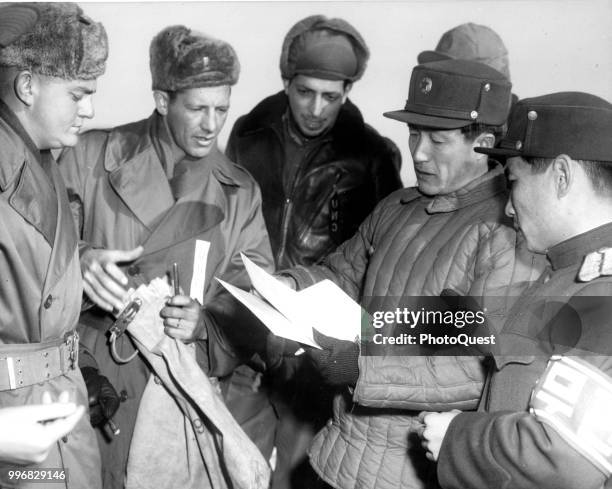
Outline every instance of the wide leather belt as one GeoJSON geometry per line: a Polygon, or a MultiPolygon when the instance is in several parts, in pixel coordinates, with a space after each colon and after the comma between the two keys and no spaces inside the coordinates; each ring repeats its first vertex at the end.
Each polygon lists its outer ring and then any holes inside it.
{"type": "Polygon", "coordinates": [[[17,389],[44,382],[64,374],[78,366],[78,348],[79,338],[77,333],[74,331],[66,334],[64,338],[43,343],[17,344],[0,345],[0,391],[17,389]]]}

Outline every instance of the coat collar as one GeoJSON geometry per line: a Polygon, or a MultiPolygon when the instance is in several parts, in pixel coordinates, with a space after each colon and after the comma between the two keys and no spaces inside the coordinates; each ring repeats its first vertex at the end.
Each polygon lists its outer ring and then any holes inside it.
{"type": "MultiPolygon", "coordinates": [[[[462,188],[449,194],[439,195],[432,198],[426,197],[422,197],[429,200],[427,207],[427,213],[432,214],[453,212],[466,207],[483,202],[497,195],[503,195],[507,190],[506,181],[502,165],[496,165],[493,169],[468,184],[462,188]]],[[[402,203],[407,203],[406,199],[402,199],[402,203]]]]}
{"type": "Polygon", "coordinates": [[[5,130],[0,132],[0,146],[3,150],[2,161],[0,168],[0,190],[5,192],[12,188],[12,192],[8,200],[10,206],[45,237],[50,246],[54,244],[57,222],[57,213],[58,207],[54,181],[51,171],[55,163],[49,150],[40,151],[27,133],[16,116],[9,107],[0,101],[0,122],[5,130]],[[44,164],[47,171],[43,168],[44,164]]]}
{"type": "MultiPolygon", "coordinates": [[[[151,232],[175,202],[162,161],[163,158],[169,158],[172,153],[172,139],[160,115],[155,112],[147,119],[111,130],[105,152],[104,166],[109,175],[109,181],[116,192],[135,215],[151,232]],[[147,191],[141,191],[144,186],[147,191]]],[[[212,176],[223,185],[240,186],[243,179],[238,169],[215,147],[208,156],[199,160],[197,164],[207,168],[212,176]]]]}
{"type": "Polygon", "coordinates": [[[547,255],[551,263],[553,270],[557,270],[581,263],[586,255],[602,248],[612,247],[612,223],[608,223],[591,230],[573,237],[558,244],[553,247],[548,251],[547,255]]]}
{"type": "Polygon", "coordinates": [[[30,157],[40,161],[40,151],[28,134],[12,110],[0,99],[0,123],[7,131],[0,131],[0,146],[2,149],[2,165],[0,165],[0,190],[5,191],[13,182],[16,177],[19,173],[25,161],[30,157]]]}
{"type": "Polygon", "coordinates": [[[0,130],[0,146],[3,152],[0,168],[0,190],[5,191],[15,184],[15,179],[19,177],[19,182],[9,199],[9,205],[43,235],[52,248],[43,291],[43,296],[47,295],[50,289],[59,281],[70,261],[74,256],[77,245],[77,238],[63,181],[49,151],[40,152],[13,112],[0,99],[0,126],[6,130],[0,130]],[[42,168],[43,164],[50,165],[48,175],[42,168]]]}
{"type": "MultiPolygon", "coordinates": [[[[279,131],[283,130],[281,119],[288,109],[288,99],[283,90],[277,93],[262,100],[250,113],[246,115],[238,136],[246,136],[261,130],[271,127],[279,131]]],[[[329,134],[334,141],[340,140],[344,142],[350,141],[355,145],[358,141],[355,137],[355,133],[363,131],[364,123],[363,116],[357,107],[348,98],[340,110],[337,120],[329,134]]]]}

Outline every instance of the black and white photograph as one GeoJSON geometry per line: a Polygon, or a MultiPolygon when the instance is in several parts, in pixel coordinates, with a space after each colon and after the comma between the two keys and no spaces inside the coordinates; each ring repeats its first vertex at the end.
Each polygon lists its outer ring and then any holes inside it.
{"type": "Polygon", "coordinates": [[[0,2],[0,488],[133,489],[598,489],[612,486],[612,19],[610,0],[225,1],[0,2]]]}

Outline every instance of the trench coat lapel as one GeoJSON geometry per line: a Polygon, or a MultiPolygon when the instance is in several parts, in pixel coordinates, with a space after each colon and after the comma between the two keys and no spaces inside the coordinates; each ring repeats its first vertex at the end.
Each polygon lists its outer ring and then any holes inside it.
{"type": "Polygon", "coordinates": [[[65,187],[61,176],[55,163],[52,164],[51,171],[52,180],[56,190],[54,194],[57,201],[57,217],[54,242],[49,266],[44,287],[43,298],[47,295],[51,288],[55,286],[65,272],[71,260],[74,258],[78,243],[77,233],[74,225],[65,187]]]}
{"type": "Polygon", "coordinates": [[[40,152],[15,115],[4,103],[0,100],[0,123],[6,125],[14,135],[11,139],[10,133],[3,133],[0,145],[3,151],[3,161],[0,167],[0,191],[6,191],[11,187],[15,188],[8,200],[9,205],[40,233],[44,236],[51,247],[53,243],[57,217],[56,193],[42,168],[42,160],[40,152]]]}
{"type": "Polygon", "coordinates": [[[115,191],[134,215],[135,215],[151,232],[175,202],[167,178],[158,156],[152,144],[151,135],[152,126],[155,119],[155,115],[149,119],[146,134],[135,134],[127,139],[121,135],[111,133],[105,155],[105,168],[109,173],[109,182],[115,191]]]}
{"type": "Polygon", "coordinates": [[[224,163],[219,156],[218,150],[213,150],[210,155],[195,164],[185,177],[193,183],[179,198],[174,205],[165,215],[144,244],[146,254],[151,254],[165,248],[197,236],[203,238],[205,234],[214,228],[225,218],[226,212],[222,185],[227,184],[226,179],[221,176],[219,167],[224,163]]]}

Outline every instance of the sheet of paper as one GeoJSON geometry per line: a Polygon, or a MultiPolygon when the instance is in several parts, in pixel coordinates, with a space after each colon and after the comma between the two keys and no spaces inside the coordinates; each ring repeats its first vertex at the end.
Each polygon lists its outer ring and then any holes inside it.
{"type": "Polygon", "coordinates": [[[202,240],[196,240],[194,254],[192,279],[191,281],[189,294],[192,299],[202,302],[203,300],[205,285],[205,277],[208,253],[210,248],[210,242],[202,240]]]}
{"type": "Polygon", "coordinates": [[[257,265],[245,255],[241,253],[242,259],[252,284],[255,289],[282,314],[291,320],[295,315],[295,311],[298,307],[298,293],[277,279],[257,265]]]}
{"type": "Polygon", "coordinates": [[[291,289],[251,261],[248,257],[242,255],[243,262],[254,288],[291,323],[302,331],[313,327],[325,335],[339,339],[353,341],[361,336],[361,307],[334,283],[329,280],[325,280],[298,292],[291,289]]]}
{"type": "Polygon", "coordinates": [[[319,348],[313,337],[312,327],[299,327],[290,321],[273,307],[258,297],[234,286],[218,278],[216,278],[232,295],[244,305],[259,319],[269,328],[271,332],[277,336],[289,339],[307,345],[319,348]]]}
{"type": "Polygon", "coordinates": [[[299,310],[293,311],[296,317],[294,321],[301,323],[305,320],[315,329],[327,336],[343,340],[353,341],[361,336],[361,326],[362,310],[359,304],[352,300],[346,293],[330,280],[324,280],[298,292],[298,304],[299,310]]]}

